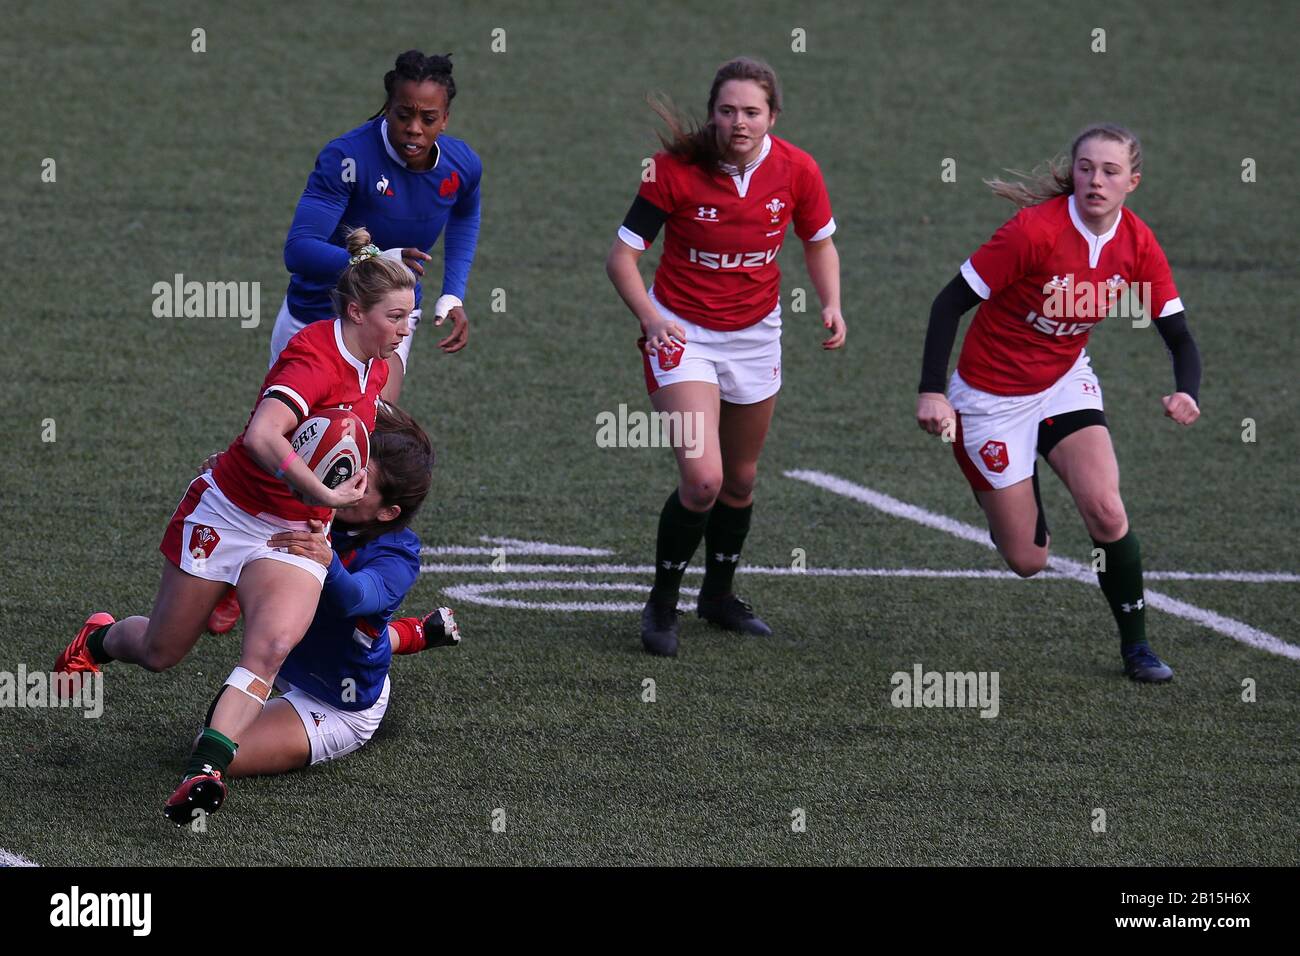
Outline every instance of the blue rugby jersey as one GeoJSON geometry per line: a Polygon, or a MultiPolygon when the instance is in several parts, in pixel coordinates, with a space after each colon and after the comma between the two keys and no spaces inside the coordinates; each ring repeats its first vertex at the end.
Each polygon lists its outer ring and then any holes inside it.
{"type": "MultiPolygon", "coordinates": [[[[388,141],[386,120],[380,116],[331,141],[320,152],[297,207],[284,247],[284,262],[291,274],[287,297],[289,312],[300,321],[309,322],[334,317],[328,293],[349,261],[345,245],[348,229],[364,225],[380,249],[412,247],[428,252],[445,228],[443,293],[464,299],[479,232],[481,160],[465,142],[444,134],[435,141],[436,160],[431,170],[411,171],[388,141]]],[[[420,308],[422,289],[416,284],[416,308],[420,308]]]]}
{"type": "Polygon", "coordinates": [[[335,535],[335,551],[313,622],[301,642],[289,654],[278,675],[318,699],[342,710],[357,711],[368,709],[378,699],[391,662],[391,646],[386,627],[418,577],[420,539],[408,528],[380,536],[351,551],[343,535],[335,535]]]}

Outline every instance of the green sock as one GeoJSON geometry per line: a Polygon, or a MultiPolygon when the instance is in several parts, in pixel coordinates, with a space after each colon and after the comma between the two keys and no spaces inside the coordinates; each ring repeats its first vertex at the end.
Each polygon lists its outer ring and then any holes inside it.
{"type": "Polygon", "coordinates": [[[100,665],[116,660],[104,648],[104,641],[112,625],[104,625],[92,632],[86,639],[87,650],[96,664],[100,665]]]}
{"type": "Polygon", "coordinates": [[[1104,543],[1092,539],[1095,546],[1103,552],[1105,571],[1098,571],[1098,580],[1118,625],[1122,648],[1146,641],[1145,626],[1145,606],[1139,541],[1131,530],[1118,541],[1104,543]]]}
{"type": "Polygon", "coordinates": [[[706,552],[705,561],[705,572],[700,595],[704,599],[720,597],[732,592],[734,577],[738,565],[743,544],[750,528],[753,505],[736,508],[717,501],[710,513],[705,533],[706,552]]]}
{"type": "Polygon", "coordinates": [[[229,765],[234,759],[237,749],[237,744],[219,732],[210,727],[205,727],[191,755],[185,771],[186,778],[205,772],[206,766],[225,774],[229,765]]]}

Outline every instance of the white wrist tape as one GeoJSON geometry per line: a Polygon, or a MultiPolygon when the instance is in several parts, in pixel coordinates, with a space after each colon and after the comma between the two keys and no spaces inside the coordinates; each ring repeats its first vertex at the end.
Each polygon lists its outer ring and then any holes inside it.
{"type": "Polygon", "coordinates": [[[463,303],[461,299],[454,295],[444,294],[439,297],[436,302],[434,308],[435,316],[439,319],[445,318],[453,307],[463,307],[463,303]]]}

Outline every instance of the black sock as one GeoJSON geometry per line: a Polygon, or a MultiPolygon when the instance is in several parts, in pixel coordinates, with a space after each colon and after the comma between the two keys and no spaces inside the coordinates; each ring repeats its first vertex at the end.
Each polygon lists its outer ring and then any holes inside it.
{"type": "Polygon", "coordinates": [[[705,532],[706,551],[705,574],[701,590],[701,598],[716,598],[732,592],[734,575],[739,563],[741,549],[750,528],[753,504],[737,509],[718,501],[710,513],[705,532]]]}
{"type": "Polygon", "coordinates": [[[1145,606],[1139,541],[1130,529],[1123,538],[1113,542],[1102,543],[1093,538],[1094,545],[1103,552],[1104,571],[1098,571],[1098,580],[1119,628],[1122,648],[1145,642],[1145,606]]]}
{"type": "Polygon", "coordinates": [[[687,509],[681,502],[678,493],[675,489],[665,503],[660,516],[656,546],[655,575],[652,596],[656,601],[676,607],[683,575],[704,534],[709,512],[697,512],[687,509]]]}
{"type": "Polygon", "coordinates": [[[103,642],[112,625],[104,625],[91,633],[86,640],[87,650],[95,663],[100,665],[116,660],[104,648],[103,642]]]}

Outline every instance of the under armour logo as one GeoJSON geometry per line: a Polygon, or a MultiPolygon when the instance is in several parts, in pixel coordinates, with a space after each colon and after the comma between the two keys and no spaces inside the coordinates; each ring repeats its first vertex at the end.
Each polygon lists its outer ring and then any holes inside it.
{"type": "Polygon", "coordinates": [[[1127,613],[1144,608],[1144,600],[1140,598],[1133,604],[1125,603],[1121,604],[1121,610],[1127,613]]]}
{"type": "Polygon", "coordinates": [[[715,553],[714,557],[715,561],[735,563],[739,561],[740,554],[727,555],[722,553],[715,553]]]}
{"type": "Polygon", "coordinates": [[[689,562],[685,561],[678,563],[666,560],[661,563],[663,567],[668,570],[685,570],[689,562]]]}
{"type": "Polygon", "coordinates": [[[718,221],[717,207],[710,207],[698,206],[697,220],[707,220],[718,221]]]}

